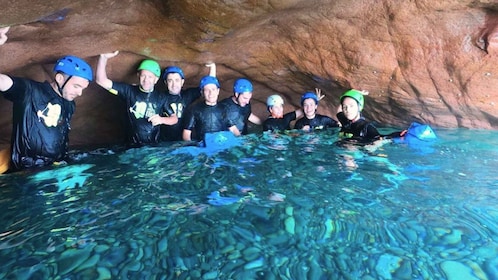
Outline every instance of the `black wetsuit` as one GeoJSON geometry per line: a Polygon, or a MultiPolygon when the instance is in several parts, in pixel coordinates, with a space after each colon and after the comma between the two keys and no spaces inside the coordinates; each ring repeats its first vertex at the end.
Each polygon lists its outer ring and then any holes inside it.
{"type": "Polygon", "coordinates": [[[163,117],[174,112],[172,110],[167,104],[167,98],[165,94],[155,90],[149,93],[141,91],[138,85],[129,85],[129,84],[113,82],[112,89],[117,91],[117,96],[124,100],[126,103],[127,113],[131,131],[130,132],[128,143],[133,146],[140,146],[146,144],[153,144],[159,142],[160,132],[160,125],[154,126],[148,120],[148,118],[156,114],[158,114],[163,117]]]}
{"type": "Polygon", "coordinates": [[[367,121],[361,116],[359,120],[352,122],[346,118],[343,112],[339,112],[337,115],[337,119],[339,120],[342,125],[340,132],[345,140],[351,140],[357,142],[365,143],[369,143],[381,139],[390,139],[400,137],[407,131],[396,131],[386,135],[380,134],[376,127],[371,123],[367,121]]]}
{"type": "Polygon", "coordinates": [[[220,104],[224,106],[227,116],[228,126],[231,127],[235,125],[241,134],[247,134],[247,124],[249,117],[251,114],[251,105],[249,104],[243,107],[239,106],[238,104],[234,102],[232,96],[221,101],[220,104]]]}
{"type": "Polygon", "coordinates": [[[292,121],[296,119],[296,115],[295,110],[284,115],[283,118],[275,118],[271,117],[271,116],[266,119],[263,124],[263,130],[266,131],[270,130],[275,131],[289,130],[291,129],[290,124],[292,121]]]}
{"type": "Polygon", "coordinates": [[[338,122],[331,118],[327,116],[316,114],[314,118],[313,119],[309,119],[305,116],[296,121],[295,127],[293,128],[297,129],[301,129],[305,126],[308,125],[310,126],[310,130],[319,130],[333,127],[337,127],[339,126],[338,122]]]}
{"type": "Polygon", "coordinates": [[[192,132],[192,140],[203,140],[206,133],[224,131],[228,130],[228,123],[226,119],[226,114],[223,106],[219,104],[219,103],[213,106],[207,105],[204,101],[199,103],[195,104],[188,109],[186,114],[184,118],[184,123],[183,125],[184,129],[191,130],[192,132]]]}
{"type": "Polygon", "coordinates": [[[176,95],[171,94],[167,93],[168,100],[167,103],[168,105],[176,115],[178,118],[177,124],[173,125],[161,125],[161,141],[178,141],[182,140],[182,132],[183,130],[182,119],[186,111],[186,108],[201,96],[200,88],[196,87],[194,88],[189,88],[185,90],[182,90],[180,94],[176,95]]]}
{"type": "Polygon", "coordinates": [[[13,83],[12,87],[3,93],[5,98],[13,102],[13,127],[11,139],[12,151],[11,158],[15,169],[20,169],[51,164],[56,161],[61,161],[66,157],[68,146],[68,135],[70,128],[70,121],[75,109],[75,103],[72,101],[68,101],[55,92],[48,82],[41,83],[27,79],[12,77],[13,83]]]}
{"type": "Polygon", "coordinates": [[[359,120],[353,122],[347,119],[343,112],[339,112],[337,115],[337,119],[339,120],[342,125],[340,132],[345,138],[349,138],[361,142],[371,142],[380,139],[381,135],[373,124],[367,121],[361,116],[359,120]]]}

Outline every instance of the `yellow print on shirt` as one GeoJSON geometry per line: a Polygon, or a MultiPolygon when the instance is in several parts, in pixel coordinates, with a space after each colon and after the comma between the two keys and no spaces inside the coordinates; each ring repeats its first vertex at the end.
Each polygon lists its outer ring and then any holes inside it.
{"type": "Polygon", "coordinates": [[[49,127],[56,127],[59,121],[61,113],[61,108],[60,104],[52,104],[49,102],[45,108],[44,110],[38,110],[37,113],[39,120],[43,120],[46,126],[49,127]]]}
{"type": "Polygon", "coordinates": [[[178,118],[181,118],[183,113],[183,104],[181,103],[173,103],[170,105],[174,112],[178,118]]]}
{"type": "Polygon", "coordinates": [[[129,111],[134,114],[134,115],[136,119],[143,118],[148,118],[156,114],[155,106],[152,104],[144,102],[136,102],[133,106],[129,108],[129,111]]]}

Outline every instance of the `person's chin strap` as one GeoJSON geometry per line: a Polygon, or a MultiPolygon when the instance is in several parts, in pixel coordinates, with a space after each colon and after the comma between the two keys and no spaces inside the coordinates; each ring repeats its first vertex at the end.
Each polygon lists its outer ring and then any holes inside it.
{"type": "Polygon", "coordinates": [[[67,83],[72,77],[73,76],[68,76],[68,77],[65,81],[61,87],[58,82],[57,83],[57,79],[55,82],[57,86],[59,92],[62,97],[63,93],[63,89],[67,83]]]}

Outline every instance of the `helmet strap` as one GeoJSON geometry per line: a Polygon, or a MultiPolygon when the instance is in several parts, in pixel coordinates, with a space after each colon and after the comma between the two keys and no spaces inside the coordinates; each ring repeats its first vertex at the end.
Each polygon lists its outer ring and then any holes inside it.
{"type": "MultiPolygon", "coordinates": [[[[63,95],[63,89],[68,82],[73,76],[71,75],[72,76],[68,76],[67,80],[66,78],[64,82],[61,87],[57,80],[56,78],[55,82],[57,86],[57,88],[61,96],[63,95]]],[[[64,77],[64,74],[62,73],[57,73],[60,74],[64,77]]]]}

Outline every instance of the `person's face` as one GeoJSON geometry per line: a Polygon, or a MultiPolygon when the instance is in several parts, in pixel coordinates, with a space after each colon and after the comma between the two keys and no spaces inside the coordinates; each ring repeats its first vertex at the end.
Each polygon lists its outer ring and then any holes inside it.
{"type": "Polygon", "coordinates": [[[283,105],[281,104],[276,104],[269,108],[271,115],[275,118],[282,118],[283,116],[283,105]]]}
{"type": "Polygon", "coordinates": [[[180,94],[182,88],[185,80],[177,73],[169,73],[167,76],[165,81],[169,92],[171,94],[177,95],[180,94]]]}
{"type": "Polygon", "coordinates": [[[237,101],[240,107],[244,107],[249,104],[252,97],[252,92],[244,92],[246,93],[241,93],[237,94],[236,99],[237,97],[237,101]]]}
{"type": "Polygon", "coordinates": [[[149,92],[153,91],[154,87],[158,80],[158,77],[151,72],[147,70],[141,70],[138,75],[139,75],[139,79],[140,85],[143,91],[149,92]]]}
{"type": "Polygon", "coordinates": [[[342,105],[342,110],[344,114],[348,120],[353,121],[359,118],[360,114],[358,103],[355,99],[349,97],[345,97],[341,105],[342,105]]]}
{"type": "MultiPolygon", "coordinates": [[[[84,89],[88,87],[89,83],[89,81],[88,80],[81,77],[76,76],[72,76],[69,80],[64,86],[61,93],[62,97],[68,101],[72,101],[78,97],[82,95],[84,89]]],[[[59,73],[59,74],[56,75],[56,79],[59,85],[63,85],[69,77],[70,76],[63,75],[59,73]]]]}
{"type": "Polygon", "coordinates": [[[204,86],[203,90],[203,94],[205,99],[205,103],[208,105],[216,105],[217,102],[220,89],[215,85],[213,84],[208,84],[204,86]]]}
{"type": "Polygon", "coordinates": [[[317,105],[313,99],[309,98],[307,99],[305,99],[303,103],[303,111],[307,118],[310,119],[314,118],[316,113],[317,105]]]}

